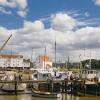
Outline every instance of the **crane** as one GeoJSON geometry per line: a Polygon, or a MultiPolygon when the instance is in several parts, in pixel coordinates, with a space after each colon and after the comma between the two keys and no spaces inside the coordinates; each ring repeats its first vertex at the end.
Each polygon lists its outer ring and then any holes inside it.
{"type": "Polygon", "coordinates": [[[5,46],[12,36],[12,33],[8,38],[0,48],[0,53],[2,51],[5,46]]]}

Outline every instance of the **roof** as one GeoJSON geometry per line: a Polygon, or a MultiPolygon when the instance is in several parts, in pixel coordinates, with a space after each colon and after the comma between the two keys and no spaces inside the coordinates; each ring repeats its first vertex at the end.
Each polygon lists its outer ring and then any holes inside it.
{"type": "Polygon", "coordinates": [[[12,55],[8,54],[0,54],[0,58],[23,58],[23,56],[22,55],[18,55],[10,54],[12,55]]]}
{"type": "Polygon", "coordinates": [[[47,55],[41,55],[43,56],[39,56],[39,59],[43,61],[51,61],[51,58],[47,55]]]}

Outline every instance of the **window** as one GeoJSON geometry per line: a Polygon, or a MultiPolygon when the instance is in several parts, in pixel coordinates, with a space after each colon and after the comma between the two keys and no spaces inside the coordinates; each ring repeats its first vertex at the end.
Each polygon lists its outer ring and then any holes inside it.
{"type": "Polygon", "coordinates": [[[93,74],[93,71],[90,71],[90,74],[93,74]]]}

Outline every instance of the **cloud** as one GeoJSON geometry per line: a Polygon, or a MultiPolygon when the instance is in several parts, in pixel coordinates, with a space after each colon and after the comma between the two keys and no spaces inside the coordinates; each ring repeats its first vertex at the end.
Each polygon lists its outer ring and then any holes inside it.
{"type": "MultiPolygon", "coordinates": [[[[44,23],[40,20],[30,21],[25,20],[22,27],[18,29],[8,29],[0,26],[0,35],[1,39],[0,44],[2,44],[5,39],[6,39],[12,32],[13,36],[6,46],[4,50],[1,52],[10,52],[12,47],[12,50],[16,53],[24,54],[25,55],[29,57],[30,57],[32,50],[33,47],[34,56],[33,54],[34,58],[40,54],[44,54],[44,48],[46,45],[47,49],[47,54],[51,55],[53,59],[54,57],[54,48],[55,38],[56,36],[57,48],[57,58],[62,58],[64,57],[65,61],[67,56],[70,56],[70,59],[74,61],[79,61],[79,55],[82,54],[82,59],[87,58],[89,58],[90,50],[89,52],[90,48],[92,53],[96,48],[95,53],[92,54],[92,57],[99,58],[98,53],[99,55],[100,41],[100,26],[98,25],[94,27],[92,26],[88,26],[88,27],[84,25],[85,26],[79,27],[79,26],[77,23],[81,22],[75,18],[67,14],[63,13],[58,13],[53,15],[51,15],[51,27],[47,28],[46,28],[44,23]],[[86,48],[88,52],[87,54],[86,52],[86,57],[84,57],[83,49],[86,48]],[[78,27],[79,28],[76,28],[74,27],[78,27]],[[59,29],[58,27],[59,25],[59,29]],[[67,27],[67,31],[66,29],[67,27]],[[72,24],[73,23],[75,24],[72,24]]],[[[83,22],[82,20],[80,21],[83,22]]],[[[93,22],[94,24],[94,21],[93,22]]]]}
{"type": "Polygon", "coordinates": [[[10,11],[5,10],[3,7],[0,7],[0,12],[4,13],[5,14],[12,14],[12,12],[10,11]]]}
{"type": "Polygon", "coordinates": [[[44,25],[42,21],[37,20],[33,22],[33,23],[29,21],[24,21],[24,27],[29,29],[32,28],[33,28],[34,31],[39,31],[44,29],[44,25]]]}
{"type": "Polygon", "coordinates": [[[27,12],[25,11],[17,11],[17,14],[22,17],[24,18],[27,14],[27,12]]]}
{"type": "MultiPolygon", "coordinates": [[[[18,9],[17,14],[22,17],[25,17],[27,14],[27,0],[0,0],[0,7],[1,5],[2,9],[5,9],[7,7],[12,9],[17,8],[18,9]]],[[[11,12],[10,10],[9,12],[11,12]]],[[[5,12],[4,11],[4,13],[5,13],[5,12]]],[[[7,13],[6,12],[6,14],[7,14],[7,13]]]]}
{"type": "Polygon", "coordinates": [[[84,14],[87,18],[88,17],[90,16],[89,12],[85,12],[84,14]]]}
{"type": "Polygon", "coordinates": [[[100,6],[100,0],[94,0],[95,5],[100,6]]]}
{"type": "Polygon", "coordinates": [[[65,31],[74,29],[76,25],[76,20],[70,16],[66,14],[60,13],[59,13],[55,15],[52,15],[52,27],[57,30],[65,31]]]}

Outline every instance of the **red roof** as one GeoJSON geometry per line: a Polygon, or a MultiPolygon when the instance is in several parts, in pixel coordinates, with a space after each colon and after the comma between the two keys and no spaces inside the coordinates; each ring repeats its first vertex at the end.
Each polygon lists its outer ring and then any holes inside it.
{"type": "Polygon", "coordinates": [[[39,56],[40,60],[45,61],[51,61],[50,57],[47,55],[41,55],[43,56],[39,56]]]}
{"type": "Polygon", "coordinates": [[[15,55],[11,54],[13,55],[7,54],[0,54],[0,57],[3,58],[23,58],[23,56],[21,55],[15,55]]]}

